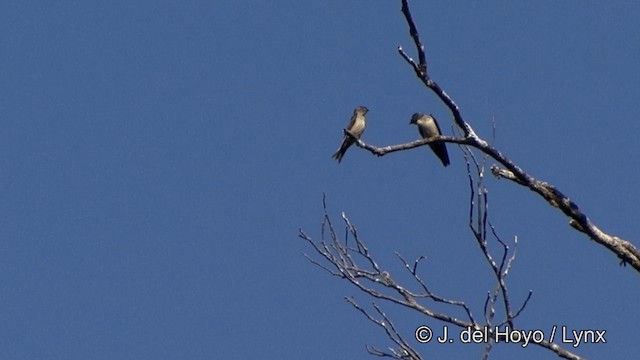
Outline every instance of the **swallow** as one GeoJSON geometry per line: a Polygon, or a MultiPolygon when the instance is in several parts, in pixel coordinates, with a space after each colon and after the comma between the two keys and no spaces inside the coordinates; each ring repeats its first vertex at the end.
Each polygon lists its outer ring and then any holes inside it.
{"type": "MultiPolygon", "coordinates": [[[[366,122],[365,116],[369,109],[363,106],[359,106],[354,109],[353,114],[346,128],[350,132],[357,138],[359,139],[365,130],[366,122]]],[[[349,147],[352,146],[355,140],[346,134],[345,135],[341,144],[337,151],[331,157],[336,160],[340,163],[346,152],[349,147]]]]}
{"type": "MultiPolygon", "coordinates": [[[[442,135],[440,129],[435,117],[421,113],[414,113],[411,118],[410,124],[416,124],[420,134],[424,139],[442,135]]],[[[441,141],[436,141],[429,144],[429,146],[445,167],[449,165],[450,163],[445,143],[441,141]]]]}

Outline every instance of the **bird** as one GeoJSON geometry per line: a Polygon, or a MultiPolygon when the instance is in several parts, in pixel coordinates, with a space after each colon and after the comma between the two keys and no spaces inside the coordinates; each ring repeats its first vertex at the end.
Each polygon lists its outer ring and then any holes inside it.
{"type": "MultiPolygon", "coordinates": [[[[366,106],[359,106],[354,109],[353,114],[346,128],[350,132],[357,138],[359,139],[365,130],[366,122],[365,116],[369,110],[366,106]]],[[[345,154],[347,150],[355,141],[355,140],[346,134],[345,135],[341,144],[337,151],[331,157],[336,160],[340,163],[345,154]]]]}
{"type": "MultiPolygon", "coordinates": [[[[438,123],[433,115],[429,114],[429,115],[421,113],[414,113],[411,118],[410,124],[416,124],[418,128],[420,135],[425,139],[435,136],[440,136],[441,132],[438,123]]],[[[441,141],[436,141],[429,144],[429,146],[445,167],[449,165],[450,163],[445,143],[441,141]]]]}

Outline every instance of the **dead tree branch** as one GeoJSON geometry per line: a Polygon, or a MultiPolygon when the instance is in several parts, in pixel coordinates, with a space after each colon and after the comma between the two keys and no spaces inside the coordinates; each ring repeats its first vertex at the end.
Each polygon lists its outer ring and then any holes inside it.
{"type": "MultiPolygon", "coordinates": [[[[488,221],[486,190],[474,192],[476,197],[472,196],[471,209],[480,204],[478,212],[470,211],[470,226],[496,279],[498,284],[493,293],[488,296],[485,302],[485,323],[478,322],[467,304],[459,300],[448,299],[433,292],[418,272],[419,264],[427,258],[420,256],[411,265],[400,254],[396,253],[404,268],[418,285],[419,290],[412,290],[398,283],[389,271],[380,266],[358,234],[357,229],[343,212],[342,217],[345,228],[345,239],[340,241],[337,231],[329,217],[325,199],[323,198],[324,215],[321,228],[321,241],[315,241],[300,228],[299,237],[309,243],[312,247],[325,261],[316,261],[311,256],[304,254],[311,262],[332,275],[346,280],[361,291],[374,298],[390,302],[418,312],[430,318],[465,329],[469,328],[476,331],[487,331],[492,342],[486,344],[485,353],[487,357],[493,342],[501,342],[494,330],[507,325],[511,330],[515,330],[514,321],[526,306],[533,293],[530,292],[518,311],[513,311],[506,282],[506,277],[515,259],[515,251],[511,252],[508,246],[501,239],[488,221]],[[489,233],[486,229],[491,229],[490,234],[502,245],[503,253],[498,262],[490,253],[486,239],[489,233]],[[466,319],[434,310],[428,302],[446,304],[462,310],[466,319]],[[505,320],[495,323],[496,306],[500,297],[503,301],[505,320]],[[350,239],[354,244],[349,246],[350,239]]],[[[357,304],[353,298],[347,298],[348,302],[375,324],[383,328],[391,340],[398,347],[385,352],[373,347],[366,347],[370,354],[401,359],[420,359],[418,352],[409,345],[378,306],[373,305],[381,319],[377,319],[357,304]]],[[[554,343],[544,340],[535,344],[553,351],[565,359],[582,359],[578,356],[554,343]]],[[[472,189],[483,189],[484,184],[476,187],[471,179],[472,189]]],[[[482,171],[482,167],[474,160],[477,170],[482,171]]]]}
{"type": "Polygon", "coordinates": [[[495,177],[509,179],[517,184],[528,188],[546,200],[550,205],[559,209],[563,214],[569,218],[569,224],[575,229],[583,233],[592,240],[605,247],[619,258],[622,264],[629,264],[640,273],[640,251],[629,241],[606,233],[594,224],[575,202],[548,182],[537,180],[518,166],[505,155],[477,135],[470,124],[463,117],[457,104],[429,75],[425,49],[414,21],[407,0],[402,0],[401,11],[406,21],[418,55],[418,63],[404,51],[402,47],[398,47],[399,54],[413,69],[419,80],[440,99],[451,112],[455,123],[463,132],[463,137],[451,137],[445,136],[435,137],[428,140],[418,140],[404,144],[379,147],[369,145],[358,139],[356,142],[358,146],[365,149],[378,156],[397,151],[405,150],[420,146],[436,141],[441,141],[466,145],[477,149],[492,158],[502,166],[495,165],[490,168],[495,177]]]}

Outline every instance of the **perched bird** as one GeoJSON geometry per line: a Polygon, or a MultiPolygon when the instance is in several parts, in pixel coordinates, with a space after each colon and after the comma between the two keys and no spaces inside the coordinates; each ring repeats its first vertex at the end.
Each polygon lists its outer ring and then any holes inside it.
{"type": "MultiPolygon", "coordinates": [[[[359,106],[354,109],[353,114],[346,128],[348,130],[355,136],[359,139],[363,133],[365,129],[366,123],[365,114],[370,110],[363,106],[359,106]]],[[[331,156],[340,163],[348,148],[356,141],[346,134],[345,135],[339,149],[331,156]]]]}
{"type": "MultiPolygon", "coordinates": [[[[425,139],[435,136],[442,135],[438,124],[436,120],[432,115],[428,115],[421,113],[414,113],[411,118],[410,124],[416,124],[418,128],[420,135],[425,139]]],[[[445,143],[441,141],[437,141],[429,144],[432,150],[441,161],[446,168],[450,163],[445,143]]]]}

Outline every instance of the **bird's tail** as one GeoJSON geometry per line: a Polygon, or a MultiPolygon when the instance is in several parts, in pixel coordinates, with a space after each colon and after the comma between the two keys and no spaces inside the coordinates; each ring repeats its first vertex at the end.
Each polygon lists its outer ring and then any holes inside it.
{"type": "Polygon", "coordinates": [[[443,142],[435,142],[430,144],[430,146],[433,151],[440,160],[445,167],[451,164],[448,156],[448,154],[445,143],[443,142]]]}
{"type": "Polygon", "coordinates": [[[341,146],[332,156],[332,158],[338,161],[339,164],[343,158],[345,153],[341,146]]]}

